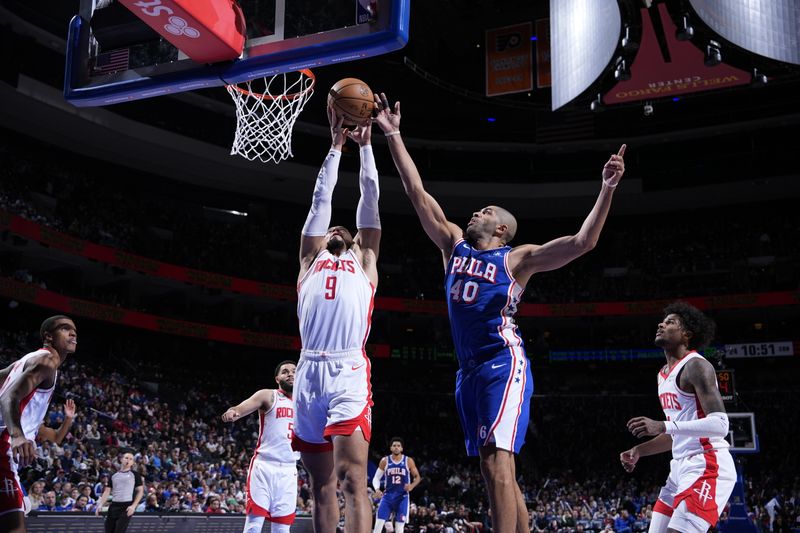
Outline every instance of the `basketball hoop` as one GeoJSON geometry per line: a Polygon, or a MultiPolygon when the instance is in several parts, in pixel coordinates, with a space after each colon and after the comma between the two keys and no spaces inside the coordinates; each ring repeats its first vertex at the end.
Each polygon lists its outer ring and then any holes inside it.
{"type": "Polygon", "coordinates": [[[291,137],[294,123],[313,92],[316,77],[310,70],[305,69],[295,72],[290,72],[259,78],[238,84],[227,85],[226,87],[236,106],[237,125],[230,155],[237,154],[251,161],[258,159],[263,162],[273,161],[277,163],[293,155],[291,149],[291,137]]]}

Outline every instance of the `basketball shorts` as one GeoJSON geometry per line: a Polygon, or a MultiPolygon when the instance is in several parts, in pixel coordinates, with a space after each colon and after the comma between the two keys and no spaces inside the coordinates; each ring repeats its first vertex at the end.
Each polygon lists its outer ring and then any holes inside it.
{"type": "Polygon", "coordinates": [[[24,493],[17,472],[18,466],[12,455],[12,451],[10,447],[10,436],[5,429],[0,436],[0,515],[15,512],[25,512],[24,493]]]}
{"type": "Polygon", "coordinates": [[[332,438],[336,435],[351,435],[360,430],[365,440],[370,441],[372,424],[371,413],[372,399],[370,379],[371,363],[362,350],[333,354],[303,352],[297,365],[293,395],[295,402],[295,422],[292,446],[295,451],[306,452],[320,452],[332,450],[332,438]]]}
{"type": "Polygon", "coordinates": [[[251,461],[247,479],[247,493],[246,514],[261,516],[272,522],[292,525],[294,521],[297,502],[297,468],[296,463],[278,463],[264,460],[254,456],[251,461]]]}
{"type": "Polygon", "coordinates": [[[727,449],[719,449],[686,457],[681,459],[673,459],[670,464],[670,473],[654,507],[654,511],[671,517],[669,527],[689,533],[697,529],[699,533],[703,533],[716,524],[731,494],[736,481],[736,472],[733,460],[727,449]],[[697,520],[683,516],[683,509],[704,520],[702,527],[691,527],[697,520]],[[685,501],[685,506],[679,505],[685,501]]]}
{"type": "Polygon", "coordinates": [[[397,522],[406,522],[409,514],[409,493],[404,491],[400,493],[385,493],[381,499],[376,514],[376,518],[388,521],[394,512],[394,520],[397,522]]]}
{"type": "Polygon", "coordinates": [[[469,456],[479,456],[479,448],[494,444],[497,448],[518,453],[523,445],[530,415],[530,399],[533,393],[533,381],[528,360],[523,349],[516,347],[507,350],[466,372],[459,370],[457,374],[456,387],[456,404],[465,438],[466,451],[469,456]]]}

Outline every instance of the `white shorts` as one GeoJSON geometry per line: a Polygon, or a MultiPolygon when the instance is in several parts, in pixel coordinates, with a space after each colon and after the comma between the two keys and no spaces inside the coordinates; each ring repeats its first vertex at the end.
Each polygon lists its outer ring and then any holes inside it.
{"type": "Polygon", "coordinates": [[[680,459],[673,459],[670,464],[670,472],[665,485],[661,490],[654,511],[671,517],[669,527],[685,533],[703,533],[716,524],[731,494],[736,481],[736,472],[733,460],[727,448],[694,455],[680,459]],[[698,521],[695,516],[703,520],[698,521]]]}
{"type": "Polygon", "coordinates": [[[350,435],[360,430],[367,441],[371,438],[371,413],[372,399],[370,378],[371,364],[363,350],[336,354],[302,353],[296,371],[293,395],[295,402],[295,422],[292,446],[295,451],[306,452],[322,452],[332,450],[332,437],[336,435],[350,435]]]}
{"type": "Polygon", "coordinates": [[[254,456],[251,461],[247,479],[247,493],[246,514],[251,515],[262,516],[273,522],[291,525],[294,521],[297,502],[297,467],[295,463],[277,463],[264,460],[254,456]]]}

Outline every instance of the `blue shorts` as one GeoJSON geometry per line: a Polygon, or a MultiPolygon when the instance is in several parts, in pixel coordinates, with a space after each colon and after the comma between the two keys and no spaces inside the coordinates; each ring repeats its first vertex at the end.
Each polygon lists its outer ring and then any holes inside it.
{"type": "Polygon", "coordinates": [[[394,512],[395,522],[406,522],[409,511],[409,494],[404,491],[401,493],[384,494],[379,504],[376,515],[378,519],[388,521],[394,512]]]}
{"type": "Polygon", "coordinates": [[[519,453],[524,442],[530,415],[530,399],[533,393],[533,381],[528,360],[522,348],[510,348],[467,372],[459,370],[457,374],[456,387],[456,404],[464,433],[467,456],[479,456],[479,448],[494,444],[497,448],[519,453]]]}

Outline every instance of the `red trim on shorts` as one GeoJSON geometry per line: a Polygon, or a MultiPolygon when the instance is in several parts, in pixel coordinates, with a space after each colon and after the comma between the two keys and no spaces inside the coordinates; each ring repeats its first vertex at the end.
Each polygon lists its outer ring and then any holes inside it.
{"type": "MultiPolygon", "coordinates": [[[[688,510],[708,522],[712,527],[717,524],[720,513],[716,501],[717,480],[719,475],[716,451],[710,450],[703,454],[706,464],[704,471],[689,488],[674,497],[674,505],[676,509],[681,501],[685,501],[688,510]]],[[[707,439],[700,439],[705,442],[709,444],[707,439]]]]}
{"type": "Polygon", "coordinates": [[[271,522],[280,523],[290,525],[292,525],[295,519],[296,514],[292,513],[288,515],[278,517],[272,516],[270,512],[257,504],[250,498],[248,493],[248,498],[246,506],[246,514],[251,515],[260,516],[271,522]]]}
{"type": "Polygon", "coordinates": [[[304,441],[295,434],[293,434],[291,446],[293,451],[305,452],[306,453],[315,453],[328,452],[333,450],[333,446],[332,442],[318,443],[312,443],[304,441]]]}
{"type": "Polygon", "coordinates": [[[657,512],[671,518],[674,512],[674,509],[658,498],[653,509],[653,513],[657,512]]]}
{"type": "Polygon", "coordinates": [[[369,403],[358,416],[352,419],[335,423],[326,427],[323,434],[327,438],[337,435],[349,436],[354,434],[359,427],[364,438],[368,443],[371,438],[371,408],[369,403]]]}
{"type": "Polygon", "coordinates": [[[24,513],[24,503],[22,490],[17,479],[17,473],[10,459],[10,435],[6,428],[0,436],[0,481],[4,486],[10,479],[15,485],[15,489],[16,498],[10,495],[11,491],[6,491],[0,492],[0,515],[12,512],[19,512],[24,513]]]}
{"type": "Polygon", "coordinates": [[[295,519],[296,514],[292,512],[292,514],[279,517],[269,516],[265,518],[271,522],[292,525],[295,519]]]}

